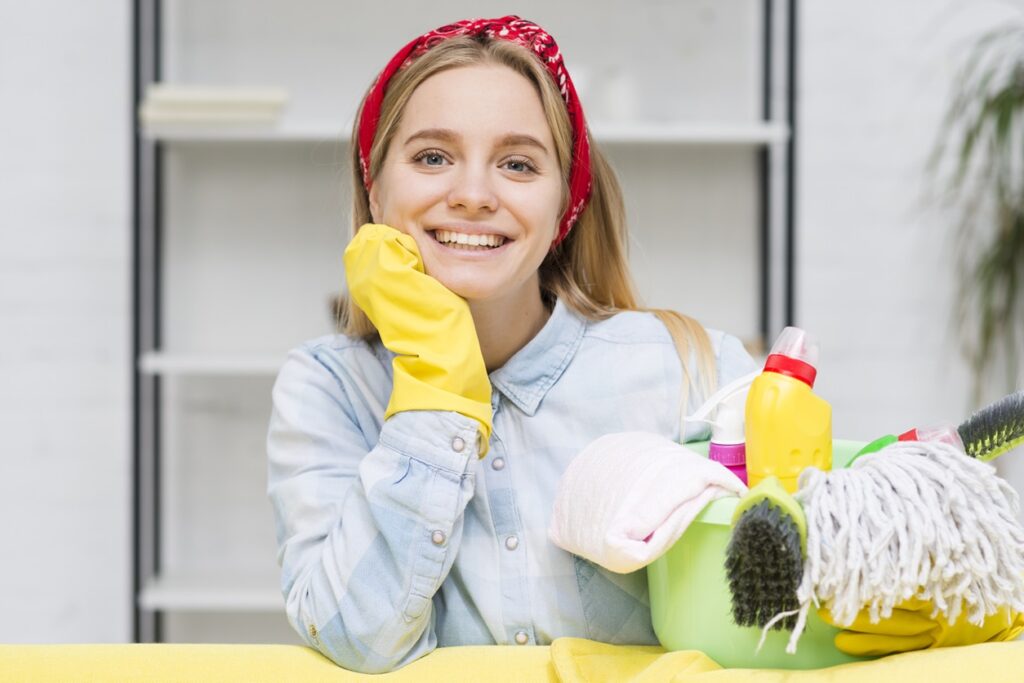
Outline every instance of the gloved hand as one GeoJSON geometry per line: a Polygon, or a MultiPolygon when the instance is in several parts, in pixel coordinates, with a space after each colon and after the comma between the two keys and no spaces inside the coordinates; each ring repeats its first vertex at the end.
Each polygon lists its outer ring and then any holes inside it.
{"type": "MultiPolygon", "coordinates": [[[[869,656],[884,655],[914,650],[1010,640],[1024,632],[1024,616],[1005,607],[986,618],[981,627],[969,622],[965,613],[961,612],[956,622],[951,625],[941,614],[932,619],[933,604],[929,601],[913,598],[900,603],[893,611],[891,617],[882,619],[877,623],[871,624],[867,608],[860,611],[852,624],[837,634],[834,640],[837,649],[852,656],[869,656]]],[[[830,611],[824,606],[818,609],[819,617],[828,624],[841,628],[833,622],[830,611]]]]}
{"type": "Polygon", "coordinates": [[[486,454],[492,429],[491,387],[468,303],[425,272],[418,248],[412,237],[384,224],[364,224],[343,253],[349,296],[378,329],[383,345],[398,355],[393,359],[394,385],[384,419],[398,412],[413,410],[444,410],[457,412],[479,421],[481,435],[480,458],[486,454]]]}

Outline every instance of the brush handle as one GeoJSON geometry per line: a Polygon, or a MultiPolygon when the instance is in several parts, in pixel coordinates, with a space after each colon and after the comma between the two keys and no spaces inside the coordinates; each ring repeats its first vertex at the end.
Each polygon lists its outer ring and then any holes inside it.
{"type": "Polygon", "coordinates": [[[898,442],[898,436],[890,434],[881,437],[869,443],[862,448],[850,460],[847,464],[847,468],[851,466],[855,460],[863,455],[876,452],[893,443],[898,442]]]}

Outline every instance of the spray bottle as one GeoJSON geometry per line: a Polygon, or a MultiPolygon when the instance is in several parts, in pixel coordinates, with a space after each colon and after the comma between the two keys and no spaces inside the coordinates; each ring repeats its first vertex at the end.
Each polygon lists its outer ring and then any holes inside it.
{"type": "Polygon", "coordinates": [[[739,478],[746,484],[747,482],[743,409],[746,399],[746,391],[734,393],[722,401],[717,410],[715,420],[711,421],[712,431],[708,454],[709,459],[720,463],[739,478]]]}
{"type": "Polygon", "coordinates": [[[747,477],[745,462],[745,433],[743,421],[744,409],[750,384],[759,376],[761,372],[753,372],[735,379],[717,391],[709,398],[692,414],[685,418],[686,423],[700,422],[712,425],[712,433],[708,453],[709,459],[719,462],[746,483],[747,477]],[[714,413],[714,420],[710,417],[714,413]]]}
{"type": "Polygon", "coordinates": [[[830,404],[812,392],[817,372],[818,344],[805,331],[795,327],[786,327],[776,340],[766,361],[763,372],[754,380],[747,395],[745,411],[746,446],[746,463],[749,486],[753,487],[769,476],[776,476],[788,492],[796,493],[799,473],[808,466],[830,471],[832,465],[832,429],[830,404]]]}

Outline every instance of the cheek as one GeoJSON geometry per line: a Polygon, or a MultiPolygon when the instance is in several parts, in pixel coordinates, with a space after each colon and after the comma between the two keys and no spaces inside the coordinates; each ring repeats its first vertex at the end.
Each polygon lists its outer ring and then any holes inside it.
{"type": "Polygon", "coordinates": [[[557,231],[557,226],[561,215],[560,211],[562,202],[561,190],[560,185],[554,184],[543,188],[527,187],[518,197],[516,203],[524,217],[528,217],[530,222],[535,228],[546,232],[550,231],[552,239],[557,231]]]}
{"type": "Polygon", "coordinates": [[[562,182],[553,183],[548,189],[548,200],[547,204],[554,221],[556,225],[561,217],[563,205],[568,199],[567,188],[564,194],[562,182]]]}
{"type": "Polygon", "coordinates": [[[444,188],[439,179],[408,172],[400,167],[387,169],[381,176],[378,192],[378,211],[380,220],[402,230],[405,223],[416,220],[417,216],[445,197],[444,188]],[[402,223],[403,226],[395,225],[389,221],[402,223]]]}

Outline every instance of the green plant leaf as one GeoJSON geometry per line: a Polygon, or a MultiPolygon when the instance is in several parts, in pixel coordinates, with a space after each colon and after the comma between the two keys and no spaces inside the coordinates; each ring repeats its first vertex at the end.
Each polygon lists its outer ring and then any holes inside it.
{"type": "Polygon", "coordinates": [[[926,167],[931,181],[960,217],[955,222],[958,287],[956,310],[961,321],[974,321],[974,326],[960,325],[964,353],[973,370],[975,404],[999,348],[1004,353],[1012,373],[1016,373],[1021,348],[1016,339],[1024,332],[1024,200],[1024,104],[1024,24],[999,27],[981,36],[972,47],[954,83],[951,98],[926,167]],[[942,162],[949,159],[948,178],[939,178],[942,162]]]}

